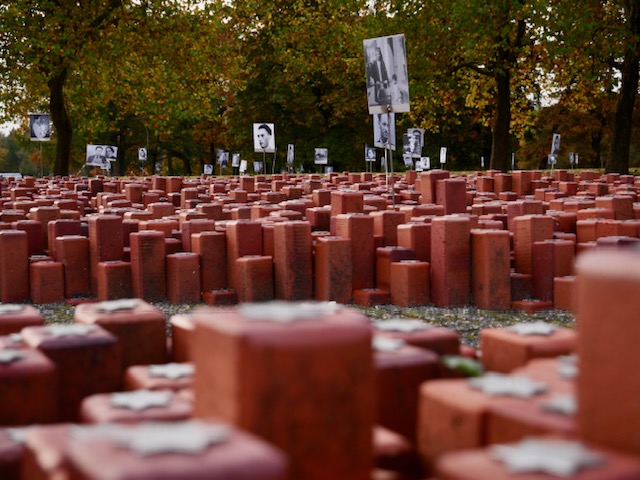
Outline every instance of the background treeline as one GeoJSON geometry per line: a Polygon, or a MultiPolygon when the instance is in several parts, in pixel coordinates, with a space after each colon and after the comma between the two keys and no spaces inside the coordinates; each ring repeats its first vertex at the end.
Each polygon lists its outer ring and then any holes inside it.
{"type": "Polygon", "coordinates": [[[214,163],[216,148],[239,154],[250,162],[262,157],[253,153],[251,125],[255,122],[276,123],[277,171],[285,164],[286,144],[296,145],[296,165],[313,172],[313,147],[329,148],[329,162],[337,170],[364,170],[363,146],[373,142],[372,121],[367,111],[362,43],[364,38],[405,33],[410,77],[411,113],[397,115],[398,144],[407,127],[422,127],[426,130],[424,155],[436,160],[440,146],[449,147],[449,170],[479,169],[482,156],[486,166],[509,171],[513,152],[517,168],[544,168],[553,132],[563,135],[557,168],[569,167],[569,151],[578,153],[580,168],[600,168],[623,173],[640,164],[640,140],[634,118],[640,54],[640,0],[595,1],[537,0],[330,0],[326,1],[272,0],[233,2],[218,0],[12,0],[0,6],[0,120],[20,121],[22,125],[0,141],[0,171],[39,172],[40,144],[28,142],[27,112],[49,112],[53,122],[52,142],[42,145],[44,173],[87,173],[84,165],[86,143],[118,145],[118,159],[113,174],[143,173],[137,160],[137,147],[149,147],[148,174],[157,163],[162,173],[198,175],[205,163],[214,163]]]}

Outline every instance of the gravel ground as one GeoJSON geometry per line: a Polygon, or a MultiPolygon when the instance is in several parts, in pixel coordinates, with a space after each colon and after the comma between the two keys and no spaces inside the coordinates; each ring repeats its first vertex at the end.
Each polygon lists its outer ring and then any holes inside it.
{"type": "MultiPolygon", "coordinates": [[[[533,315],[512,311],[501,312],[482,310],[472,307],[444,309],[430,306],[408,308],[404,308],[388,305],[364,308],[352,305],[352,307],[362,310],[371,320],[379,320],[403,318],[410,319],[420,319],[430,324],[448,328],[457,332],[460,336],[462,343],[474,347],[478,347],[478,338],[480,329],[495,327],[502,327],[524,322],[544,321],[563,327],[574,328],[574,316],[570,313],[558,310],[543,311],[533,315]]],[[[73,321],[74,307],[64,303],[57,304],[35,305],[43,315],[47,323],[69,323],[73,321]]],[[[202,304],[177,305],[166,303],[155,303],[156,307],[163,311],[168,320],[174,314],[187,313],[195,308],[206,306],[202,304]]]]}

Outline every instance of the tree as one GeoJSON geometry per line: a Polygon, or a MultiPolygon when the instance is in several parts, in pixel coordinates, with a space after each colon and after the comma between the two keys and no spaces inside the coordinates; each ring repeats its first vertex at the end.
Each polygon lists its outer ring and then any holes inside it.
{"type": "Polygon", "coordinates": [[[44,106],[46,102],[56,131],[57,145],[54,174],[68,174],[70,151],[73,129],[69,115],[65,89],[68,80],[78,69],[77,59],[82,56],[86,42],[99,36],[100,32],[116,24],[118,9],[122,7],[122,0],[91,0],[80,3],[68,0],[18,0],[2,4],[0,9],[0,74],[5,82],[1,97],[7,108],[7,115],[14,117],[23,116],[29,108],[44,106]]]}

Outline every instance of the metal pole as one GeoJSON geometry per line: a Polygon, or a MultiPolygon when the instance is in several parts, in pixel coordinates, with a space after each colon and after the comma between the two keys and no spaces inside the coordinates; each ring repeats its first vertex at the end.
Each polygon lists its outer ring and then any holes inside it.
{"type": "Polygon", "coordinates": [[[42,179],[43,175],[43,146],[41,142],[40,145],[40,159],[39,157],[40,165],[40,176],[42,179]]]}
{"type": "MultiPolygon", "coordinates": [[[[391,109],[391,105],[387,105],[387,123],[389,131],[387,138],[386,148],[389,153],[387,161],[388,161],[388,171],[391,175],[391,187],[392,207],[395,208],[395,198],[393,172],[393,161],[391,147],[391,131],[392,133],[391,124],[391,115],[390,117],[391,109]]],[[[389,176],[387,176],[387,185],[389,188],[389,176]]]]}

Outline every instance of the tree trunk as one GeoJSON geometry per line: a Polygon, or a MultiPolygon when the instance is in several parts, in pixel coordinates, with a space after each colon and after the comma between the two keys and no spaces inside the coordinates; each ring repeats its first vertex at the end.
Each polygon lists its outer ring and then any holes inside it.
{"type": "Polygon", "coordinates": [[[492,146],[490,164],[490,168],[499,170],[506,173],[510,168],[509,154],[510,152],[510,133],[511,111],[510,84],[510,72],[506,70],[503,72],[498,72],[495,77],[497,86],[497,105],[492,128],[492,146]]]}
{"type": "MultiPolygon", "coordinates": [[[[638,52],[640,42],[636,40],[626,49],[622,69],[622,85],[618,100],[614,119],[613,134],[609,160],[606,165],[606,173],[613,173],[628,174],[633,114],[639,81],[640,56],[638,52]]],[[[640,31],[640,0],[630,1],[629,22],[630,34],[633,38],[637,38],[640,31]]]]}
{"type": "Polygon", "coordinates": [[[50,94],[50,111],[53,124],[55,128],[57,137],[56,156],[53,171],[53,175],[68,175],[71,145],[73,132],[70,120],[65,106],[64,89],[67,73],[67,68],[65,67],[49,79],[48,83],[50,94]]]}

